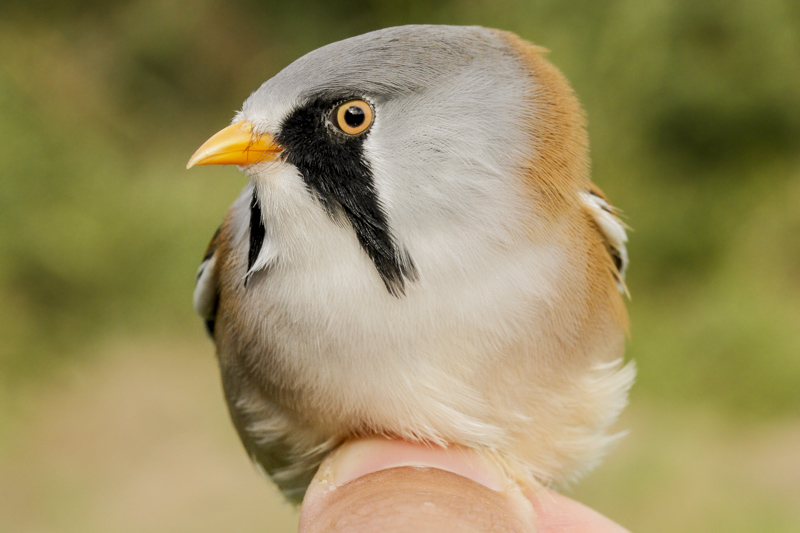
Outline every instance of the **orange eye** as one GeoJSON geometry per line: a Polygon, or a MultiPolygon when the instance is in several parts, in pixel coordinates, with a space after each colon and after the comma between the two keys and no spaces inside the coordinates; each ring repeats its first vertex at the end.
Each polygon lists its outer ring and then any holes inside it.
{"type": "Polygon", "coordinates": [[[345,133],[349,135],[359,135],[365,132],[371,125],[373,121],[373,112],[371,107],[367,102],[360,100],[352,100],[339,105],[334,112],[336,125],[345,133]]]}

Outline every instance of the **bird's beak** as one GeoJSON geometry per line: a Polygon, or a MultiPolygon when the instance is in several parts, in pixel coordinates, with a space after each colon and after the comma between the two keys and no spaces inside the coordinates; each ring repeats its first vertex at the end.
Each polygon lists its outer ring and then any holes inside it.
{"type": "Polygon", "coordinates": [[[275,160],[284,148],[277,144],[269,134],[253,134],[253,124],[248,121],[240,121],[223,129],[211,137],[196,151],[187,164],[187,169],[195,165],[216,165],[229,164],[244,165],[258,162],[275,160]]]}

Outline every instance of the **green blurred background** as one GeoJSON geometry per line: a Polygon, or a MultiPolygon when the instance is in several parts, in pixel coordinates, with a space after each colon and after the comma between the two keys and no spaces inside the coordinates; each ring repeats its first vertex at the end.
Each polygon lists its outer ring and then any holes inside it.
{"type": "Polygon", "coordinates": [[[675,0],[517,0],[351,1],[165,0],[81,1],[5,0],[0,7],[0,498],[0,532],[291,531],[297,516],[251,468],[228,422],[221,397],[212,348],[190,306],[195,271],[208,239],[246,180],[231,167],[183,170],[187,159],[206,138],[226,124],[250,92],[298,56],[324,44],[381,27],[409,23],[477,24],[510,30],[551,50],[550,58],[572,81],[589,114],[595,180],[624,212],[630,226],[632,336],[628,352],[640,368],[630,407],[619,426],[631,430],[607,461],[569,493],[636,531],[800,532],[800,12],[797,0],[721,1],[675,0]]]}

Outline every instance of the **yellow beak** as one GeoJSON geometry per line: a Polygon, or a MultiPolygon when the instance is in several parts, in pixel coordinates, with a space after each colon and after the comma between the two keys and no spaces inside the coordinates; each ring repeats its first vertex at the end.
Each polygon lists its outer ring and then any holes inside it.
{"type": "Polygon", "coordinates": [[[274,142],[271,136],[267,134],[253,135],[253,123],[246,121],[240,121],[223,129],[211,137],[196,151],[187,164],[187,170],[195,165],[229,164],[244,165],[258,162],[275,160],[284,148],[274,142]]]}

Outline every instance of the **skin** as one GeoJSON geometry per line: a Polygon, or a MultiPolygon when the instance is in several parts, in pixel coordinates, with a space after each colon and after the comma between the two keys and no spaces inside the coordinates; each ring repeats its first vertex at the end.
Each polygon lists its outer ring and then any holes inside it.
{"type": "Polygon", "coordinates": [[[310,486],[302,507],[299,529],[300,533],[346,531],[350,532],[371,531],[434,533],[445,531],[477,532],[600,533],[621,533],[627,530],[591,509],[568,498],[543,488],[522,490],[515,483],[508,481],[500,469],[466,448],[435,448],[379,438],[370,438],[347,442],[324,462],[310,486]]]}

